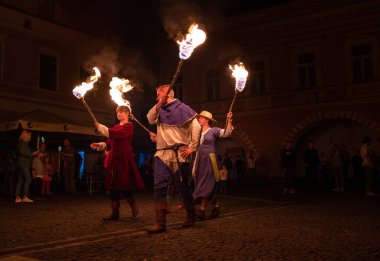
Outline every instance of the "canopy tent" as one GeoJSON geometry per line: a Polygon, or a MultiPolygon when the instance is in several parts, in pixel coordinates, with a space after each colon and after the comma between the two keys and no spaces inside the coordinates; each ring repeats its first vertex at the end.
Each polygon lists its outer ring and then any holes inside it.
{"type": "Polygon", "coordinates": [[[76,122],[70,119],[67,119],[62,117],[43,110],[35,110],[23,113],[11,111],[0,111],[0,131],[7,131],[19,129],[19,128],[34,131],[52,132],[69,133],[81,134],[86,135],[97,136],[98,134],[95,129],[90,123],[86,124],[76,122]]]}

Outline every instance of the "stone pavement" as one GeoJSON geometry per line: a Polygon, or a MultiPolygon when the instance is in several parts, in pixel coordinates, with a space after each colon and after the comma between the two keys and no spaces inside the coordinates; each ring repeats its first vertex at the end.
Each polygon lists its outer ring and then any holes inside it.
{"type": "Polygon", "coordinates": [[[137,219],[130,218],[130,211],[125,201],[121,208],[122,220],[114,222],[105,222],[101,220],[102,216],[109,214],[109,202],[105,195],[89,195],[84,193],[70,194],[56,194],[31,204],[16,204],[4,198],[0,201],[0,260],[178,260],[380,260],[380,196],[368,198],[356,192],[345,192],[341,193],[300,191],[294,195],[283,195],[279,189],[269,189],[236,191],[231,195],[220,195],[220,199],[223,213],[220,218],[196,223],[195,227],[183,230],[180,226],[185,214],[182,209],[168,215],[168,232],[157,235],[147,235],[145,229],[154,222],[152,194],[150,192],[138,193],[137,197],[140,208],[140,215],[137,219]]]}

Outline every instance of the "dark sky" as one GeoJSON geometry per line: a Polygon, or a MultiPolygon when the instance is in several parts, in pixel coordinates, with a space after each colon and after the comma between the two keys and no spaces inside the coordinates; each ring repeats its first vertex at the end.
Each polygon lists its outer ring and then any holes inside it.
{"type": "Polygon", "coordinates": [[[109,70],[111,75],[128,73],[128,79],[132,78],[145,80],[144,86],[154,84],[154,73],[159,66],[156,47],[160,44],[175,44],[175,40],[179,39],[178,33],[187,33],[188,26],[195,22],[205,29],[209,37],[215,29],[219,29],[226,17],[239,14],[260,8],[264,8],[271,5],[291,1],[288,0],[159,0],[60,0],[60,4],[70,17],[73,27],[96,36],[107,41],[103,50],[94,50],[94,56],[89,59],[88,65],[90,69],[97,61],[105,66],[102,71],[109,70]]]}
{"type": "Polygon", "coordinates": [[[145,119],[144,115],[150,106],[147,97],[151,97],[150,103],[154,104],[154,87],[158,85],[156,74],[159,64],[157,57],[157,45],[167,43],[176,46],[175,41],[178,37],[178,32],[187,33],[188,27],[195,21],[207,32],[208,38],[214,29],[220,29],[223,19],[229,16],[243,13],[258,8],[264,8],[269,5],[284,2],[290,0],[133,0],[60,0],[60,4],[70,17],[74,28],[94,35],[101,39],[107,39],[102,50],[92,50],[93,54],[88,58],[86,66],[92,74],[92,66],[98,66],[102,73],[102,77],[99,81],[99,86],[107,85],[112,76],[124,77],[129,79],[136,88],[128,94],[127,100],[133,101],[134,114],[141,119],[145,119]]]}
{"type": "Polygon", "coordinates": [[[208,32],[218,25],[220,20],[227,16],[239,14],[260,8],[264,8],[271,5],[289,1],[290,0],[136,0],[68,0],[61,0],[60,3],[72,18],[73,26],[83,31],[99,36],[103,36],[107,38],[117,38],[129,45],[143,47],[153,45],[159,40],[163,38],[172,38],[176,37],[174,29],[181,31],[187,29],[190,22],[195,21],[206,26],[208,32]],[[176,25],[179,27],[171,29],[176,25]]]}

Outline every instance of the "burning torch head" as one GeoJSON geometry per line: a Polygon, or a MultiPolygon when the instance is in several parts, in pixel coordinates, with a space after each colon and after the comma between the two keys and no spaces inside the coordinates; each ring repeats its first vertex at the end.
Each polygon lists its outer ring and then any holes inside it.
{"type": "Polygon", "coordinates": [[[121,79],[117,77],[112,77],[112,81],[109,83],[110,88],[109,92],[112,99],[118,106],[117,108],[122,107],[127,107],[129,111],[128,110],[129,114],[131,111],[131,107],[129,101],[124,98],[123,94],[132,90],[133,88],[129,83],[129,79],[121,79]]]}
{"type": "Polygon", "coordinates": [[[235,89],[240,92],[242,92],[245,86],[248,75],[248,71],[245,68],[243,63],[238,63],[240,64],[236,64],[233,66],[229,65],[229,67],[232,71],[232,75],[236,80],[235,85],[235,89]]]}
{"type": "Polygon", "coordinates": [[[195,48],[204,42],[206,38],[206,36],[205,32],[199,29],[197,24],[193,24],[189,29],[189,33],[186,36],[184,40],[180,41],[177,42],[180,46],[180,48],[179,57],[184,60],[189,58],[191,55],[194,49],[195,48]]]}
{"type": "Polygon", "coordinates": [[[98,68],[94,66],[93,70],[95,71],[95,75],[93,75],[89,78],[87,82],[83,82],[82,84],[75,87],[72,91],[74,96],[75,96],[79,99],[84,98],[85,95],[87,91],[91,90],[93,88],[94,84],[101,76],[101,74],[98,68]]]}

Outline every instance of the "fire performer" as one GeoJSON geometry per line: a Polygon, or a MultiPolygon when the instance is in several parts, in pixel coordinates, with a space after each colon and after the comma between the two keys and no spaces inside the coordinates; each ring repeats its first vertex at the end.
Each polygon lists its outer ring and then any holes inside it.
{"type": "Polygon", "coordinates": [[[134,160],[131,143],[134,131],[134,127],[133,123],[129,122],[129,115],[131,111],[129,105],[121,105],[116,108],[116,113],[117,117],[120,122],[111,128],[109,128],[97,122],[95,123],[97,128],[100,133],[108,138],[105,142],[93,143],[89,147],[98,151],[109,150],[108,163],[106,169],[105,186],[108,191],[109,189],[111,200],[111,207],[112,211],[110,216],[102,219],[107,220],[118,220],[121,194],[123,194],[130,206],[132,214],[132,217],[137,217],[139,211],[133,192],[135,190],[141,190],[144,188],[144,184],[134,160]]]}
{"type": "Polygon", "coordinates": [[[200,220],[204,220],[207,205],[210,200],[213,205],[213,209],[209,218],[215,218],[219,216],[219,205],[216,198],[217,188],[217,183],[219,180],[219,167],[217,162],[215,145],[219,138],[225,138],[231,136],[233,128],[232,123],[232,111],[227,114],[228,125],[226,130],[216,127],[212,127],[212,123],[217,122],[213,119],[213,115],[207,111],[202,111],[197,117],[202,129],[199,150],[196,155],[196,159],[194,164],[193,175],[195,178],[195,189],[193,193],[193,197],[196,202],[200,201],[200,210],[196,211],[197,218],[200,220]]]}
{"type": "Polygon", "coordinates": [[[154,160],[154,192],[156,224],[146,231],[152,234],[166,232],[167,190],[172,176],[176,186],[180,191],[186,211],[186,218],[182,226],[185,227],[192,227],[195,223],[195,212],[193,199],[189,187],[187,179],[190,173],[190,157],[197,149],[201,128],[196,118],[196,112],[180,101],[174,98],[174,91],[170,90],[168,95],[166,94],[170,85],[162,85],[157,88],[157,99],[158,103],[148,112],[147,117],[149,124],[157,124],[157,135],[151,133],[151,139],[157,142],[157,149],[154,160]]]}

